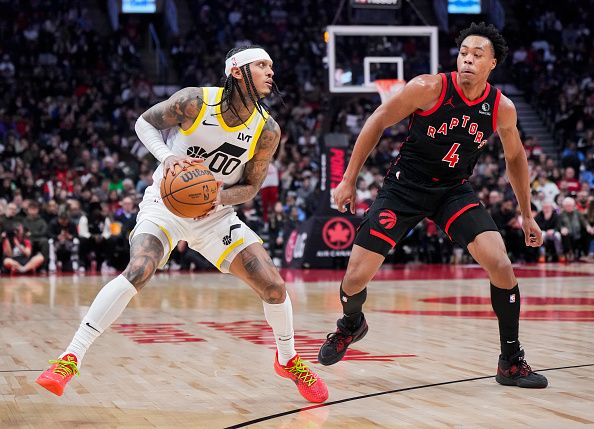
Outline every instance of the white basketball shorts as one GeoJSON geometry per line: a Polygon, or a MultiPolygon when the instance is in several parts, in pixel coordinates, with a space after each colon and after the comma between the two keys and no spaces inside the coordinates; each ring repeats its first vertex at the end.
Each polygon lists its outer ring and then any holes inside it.
{"type": "Polygon", "coordinates": [[[170,254],[180,240],[188,241],[188,246],[198,252],[219,269],[222,273],[228,273],[231,263],[236,255],[251,244],[262,243],[261,238],[240,220],[231,206],[223,206],[204,219],[196,220],[178,217],[167,209],[160,198],[159,191],[149,187],[146,191],[137,216],[137,223],[130,235],[130,242],[135,235],[146,233],[153,235],[159,239],[163,245],[164,255],[159,265],[160,268],[167,263],[170,254]]]}

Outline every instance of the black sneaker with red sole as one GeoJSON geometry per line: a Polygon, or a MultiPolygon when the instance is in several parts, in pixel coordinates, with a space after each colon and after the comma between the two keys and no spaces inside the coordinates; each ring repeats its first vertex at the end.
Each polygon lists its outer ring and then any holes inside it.
{"type": "Polygon", "coordinates": [[[545,388],[548,386],[548,382],[547,378],[533,371],[524,358],[524,350],[521,350],[508,358],[504,358],[501,354],[499,357],[497,372],[495,379],[500,384],[508,386],[515,386],[525,388],[545,388]]]}
{"type": "Polygon", "coordinates": [[[363,315],[359,326],[353,329],[349,329],[344,322],[343,317],[337,321],[337,328],[336,332],[327,335],[327,339],[320,349],[318,356],[318,361],[322,364],[327,366],[339,362],[344,356],[350,344],[354,343],[362,339],[366,334],[368,330],[368,326],[363,315]]]}

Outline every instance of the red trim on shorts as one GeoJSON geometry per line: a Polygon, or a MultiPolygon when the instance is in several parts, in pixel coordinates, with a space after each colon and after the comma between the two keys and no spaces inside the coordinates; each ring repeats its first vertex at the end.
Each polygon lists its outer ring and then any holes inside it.
{"type": "Polygon", "coordinates": [[[445,97],[446,92],[447,88],[447,79],[444,73],[441,73],[442,81],[442,88],[439,100],[437,102],[431,109],[425,111],[419,110],[418,109],[415,113],[421,116],[427,116],[435,112],[441,105],[445,97]]]}
{"type": "Polygon", "coordinates": [[[471,203],[462,208],[455,213],[447,222],[445,226],[444,232],[449,236],[448,230],[453,222],[455,220],[465,212],[474,207],[480,206],[479,205],[479,203],[471,203]]]}
{"type": "Polygon", "coordinates": [[[498,88],[494,104],[492,120],[493,122],[493,132],[497,132],[497,120],[498,110],[501,94],[501,92],[498,88]]]}
{"type": "Polygon", "coordinates": [[[462,99],[468,106],[472,106],[478,104],[486,99],[490,92],[490,84],[487,82],[485,90],[482,96],[477,99],[472,101],[467,99],[462,91],[459,87],[456,79],[457,75],[456,71],[451,73],[453,83],[455,88],[459,95],[462,99]]]}
{"type": "Polygon", "coordinates": [[[385,241],[393,247],[395,246],[396,242],[384,234],[376,230],[372,229],[370,229],[370,234],[379,238],[385,241]]]}

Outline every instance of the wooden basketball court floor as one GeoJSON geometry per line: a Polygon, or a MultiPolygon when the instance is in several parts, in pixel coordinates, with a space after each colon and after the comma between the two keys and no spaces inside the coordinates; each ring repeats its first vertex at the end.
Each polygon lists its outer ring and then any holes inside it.
{"type": "Polygon", "coordinates": [[[594,427],[594,264],[517,266],[522,296],[521,340],[529,363],[549,378],[549,389],[529,390],[497,385],[493,378],[498,357],[498,329],[490,304],[488,280],[478,266],[408,266],[382,270],[370,286],[365,312],[371,329],[365,339],[353,346],[345,360],[327,368],[316,363],[317,350],[341,313],[337,293],[342,271],[282,271],[294,306],[297,349],[326,381],[331,395],[325,406],[312,406],[301,398],[293,384],[273,372],[274,341],[264,321],[261,301],[245,286],[232,277],[216,273],[184,274],[160,274],[133,300],[120,319],[96,341],[84,360],[80,377],[73,379],[63,397],[55,397],[34,383],[36,376],[65,348],[96,293],[110,277],[92,276],[28,277],[0,277],[0,428],[97,428],[130,427],[222,428],[227,427],[273,428],[549,428],[594,427]]]}

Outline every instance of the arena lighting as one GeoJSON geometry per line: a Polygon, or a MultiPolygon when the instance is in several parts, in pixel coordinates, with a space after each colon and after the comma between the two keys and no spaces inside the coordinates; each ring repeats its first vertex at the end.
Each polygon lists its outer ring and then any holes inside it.
{"type": "Polygon", "coordinates": [[[448,0],[448,14],[478,14],[482,13],[481,0],[448,0]]]}
{"type": "Polygon", "coordinates": [[[156,13],[157,7],[156,0],[122,0],[122,13],[145,13],[149,14],[156,13]]]}

